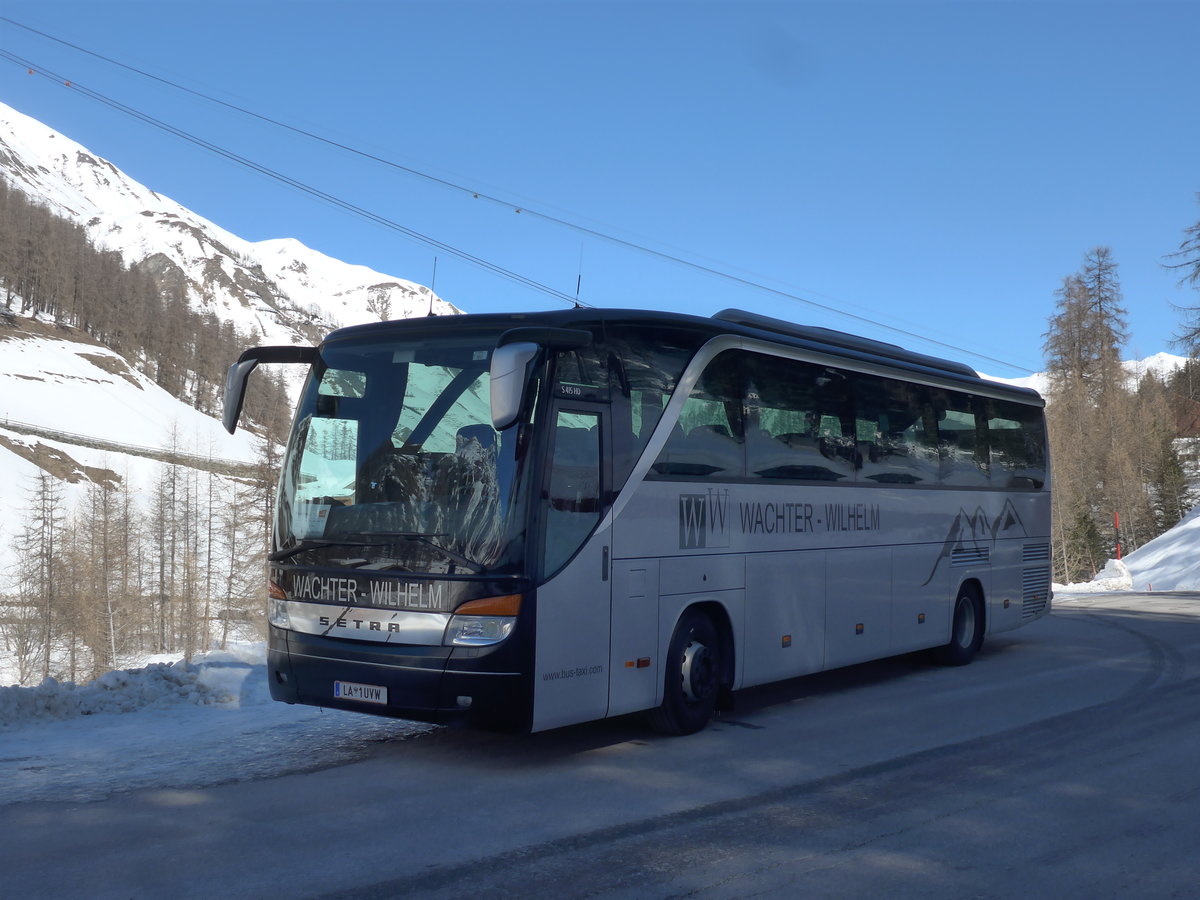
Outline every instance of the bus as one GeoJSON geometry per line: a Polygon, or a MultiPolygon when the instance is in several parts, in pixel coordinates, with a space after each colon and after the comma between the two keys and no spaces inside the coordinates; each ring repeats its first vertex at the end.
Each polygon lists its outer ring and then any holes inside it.
{"type": "Polygon", "coordinates": [[[924,650],[947,666],[970,663],[986,637],[1032,622],[1050,612],[1050,484],[1043,399],[1034,391],[985,379],[967,366],[870,339],[732,309],[711,316],[580,308],[523,314],[473,314],[380,322],[335,330],[316,347],[253,347],[242,354],[227,376],[223,425],[235,430],[249,374],[262,362],[308,366],[281,470],[268,568],[268,681],[275,700],[437,722],[462,720],[530,732],[643,711],[658,731],[683,735],[701,730],[739,689],[895,655],[924,650]]]}

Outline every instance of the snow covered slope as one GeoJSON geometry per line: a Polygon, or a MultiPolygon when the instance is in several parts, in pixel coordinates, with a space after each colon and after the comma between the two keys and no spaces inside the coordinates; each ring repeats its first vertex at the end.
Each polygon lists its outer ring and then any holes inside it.
{"type": "Polygon", "coordinates": [[[113,439],[122,443],[150,448],[170,447],[172,431],[178,432],[178,444],[219,457],[246,460],[253,458],[254,446],[249,434],[228,435],[214,419],[182,403],[133,368],[123,358],[75,330],[48,325],[26,318],[16,318],[13,325],[0,320],[0,423],[22,423],[90,438],[113,439]]]}
{"type": "Polygon", "coordinates": [[[1172,529],[1144,545],[1126,558],[1125,562],[1133,579],[1134,590],[1200,590],[1200,507],[1197,507],[1172,529]]]}
{"type": "MultiPolygon", "coordinates": [[[[110,484],[128,483],[135,491],[147,491],[159,472],[161,451],[175,449],[184,454],[236,463],[254,461],[258,439],[245,430],[229,436],[216,420],[184,404],[129,366],[123,358],[76,331],[24,318],[0,317],[0,594],[11,589],[14,538],[19,532],[37,474],[48,471],[62,483],[65,503],[76,504],[89,483],[110,484]]],[[[0,675],[4,654],[0,647],[0,675]]]]}

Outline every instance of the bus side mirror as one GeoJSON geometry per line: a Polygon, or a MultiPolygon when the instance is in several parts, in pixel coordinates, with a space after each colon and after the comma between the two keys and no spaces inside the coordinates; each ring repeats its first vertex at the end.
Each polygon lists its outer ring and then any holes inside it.
{"type": "Polygon", "coordinates": [[[491,358],[490,371],[490,402],[493,427],[498,431],[508,428],[519,419],[528,380],[528,367],[543,347],[549,350],[571,350],[587,346],[592,340],[591,333],[584,330],[536,326],[512,328],[501,334],[491,358]]]}
{"type": "Polygon", "coordinates": [[[493,352],[490,367],[490,407],[493,427],[498,431],[506,429],[517,421],[523,404],[529,363],[536,357],[540,349],[538,344],[530,342],[516,342],[500,346],[493,352]]]}
{"type": "Polygon", "coordinates": [[[225,385],[222,415],[222,424],[229,434],[234,434],[243,407],[247,380],[250,374],[260,362],[273,363],[300,363],[311,365],[317,358],[317,351],[316,347],[294,346],[269,346],[252,348],[243,352],[237,361],[228,369],[225,385]]]}
{"type": "Polygon", "coordinates": [[[258,364],[257,358],[236,362],[228,368],[225,384],[222,417],[222,423],[227,432],[231,434],[235,432],[244,402],[246,383],[249,375],[258,364]]]}

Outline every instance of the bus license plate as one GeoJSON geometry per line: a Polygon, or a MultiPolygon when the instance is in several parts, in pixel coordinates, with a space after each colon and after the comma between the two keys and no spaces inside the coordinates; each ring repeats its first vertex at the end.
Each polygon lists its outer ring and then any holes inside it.
{"type": "Polygon", "coordinates": [[[383,705],[387,704],[387,687],[381,686],[341,681],[335,681],[333,685],[335,698],[352,700],[383,705]]]}

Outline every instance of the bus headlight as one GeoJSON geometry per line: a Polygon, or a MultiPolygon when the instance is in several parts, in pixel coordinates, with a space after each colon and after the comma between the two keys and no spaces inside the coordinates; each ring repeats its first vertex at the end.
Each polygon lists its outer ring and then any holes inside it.
{"type": "Polygon", "coordinates": [[[286,593],[273,581],[268,584],[268,620],[271,625],[283,629],[290,629],[290,618],[287,610],[286,593]]]}
{"type": "Polygon", "coordinates": [[[514,629],[522,595],[507,595],[466,602],[457,608],[447,625],[443,641],[443,646],[484,646],[498,643],[507,638],[514,629]]]}

